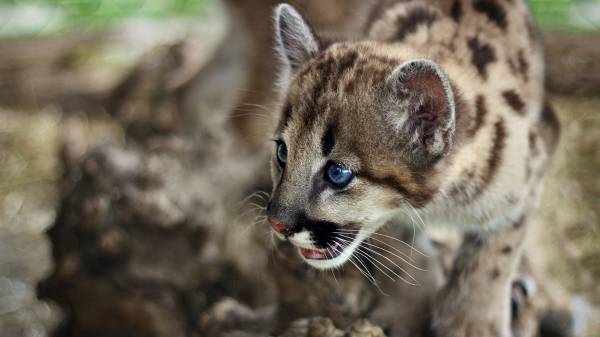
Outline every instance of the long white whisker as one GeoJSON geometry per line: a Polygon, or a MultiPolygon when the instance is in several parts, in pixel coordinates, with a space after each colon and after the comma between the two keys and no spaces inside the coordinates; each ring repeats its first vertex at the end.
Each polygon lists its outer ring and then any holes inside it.
{"type": "MultiPolygon", "coordinates": [[[[416,250],[414,251],[416,252],[424,257],[429,257],[428,255],[418,250],[409,244],[404,241],[394,237],[373,231],[362,229],[365,233],[366,233],[370,236],[375,235],[391,239],[392,240],[396,241],[404,245],[409,248],[416,250]]],[[[343,229],[341,228],[337,230],[339,231],[343,231],[347,233],[360,233],[361,229],[357,230],[351,229],[343,229]]],[[[410,258],[410,256],[405,253],[401,253],[404,255],[408,258],[410,258]]],[[[389,246],[390,245],[380,240],[376,240],[383,243],[389,246]]],[[[375,238],[371,238],[374,239],[375,241],[375,238]]]]}
{"type": "MultiPolygon", "coordinates": [[[[427,270],[417,266],[413,264],[407,260],[403,257],[398,255],[391,251],[384,248],[371,243],[366,241],[361,242],[367,245],[381,250],[392,255],[411,267],[420,271],[427,271],[427,270]]],[[[389,260],[390,260],[390,262],[396,264],[393,262],[387,257],[367,247],[363,248],[368,249],[374,253],[384,257],[389,260]]],[[[352,239],[352,238],[343,234],[339,233],[337,233],[338,235],[347,239],[352,239]]],[[[391,246],[391,247],[400,252],[400,251],[395,248],[396,247],[391,246]]],[[[375,238],[370,238],[373,239],[375,238]]]]}
{"type": "MultiPolygon", "coordinates": [[[[420,229],[423,230],[424,230],[426,226],[425,223],[422,218],[416,210],[412,205],[408,204],[413,213],[415,214],[420,221],[421,222],[421,226],[420,229]]],[[[413,227],[413,233],[412,246],[414,247],[415,238],[416,234],[413,227]]],[[[412,255],[412,251],[411,249],[411,253],[412,255]]]]}
{"type": "Polygon", "coordinates": [[[248,200],[249,202],[252,198],[257,197],[261,198],[261,200],[270,196],[270,194],[266,192],[261,190],[257,190],[241,200],[237,203],[236,202],[236,207],[245,204],[248,200]]]}
{"type": "MultiPolygon", "coordinates": [[[[399,266],[389,258],[379,253],[369,249],[367,252],[360,250],[363,249],[368,249],[365,247],[359,246],[355,252],[361,255],[375,263],[377,263],[397,277],[399,279],[403,280],[406,284],[417,285],[418,281],[404,270],[404,269],[399,266]],[[374,257],[369,255],[368,252],[371,252],[383,257],[389,261],[393,265],[402,271],[403,273],[408,275],[408,277],[414,281],[414,283],[409,281],[403,277],[398,274],[390,268],[380,261],[374,257]]],[[[393,281],[397,281],[396,280],[375,264],[374,266],[393,281]]]]}
{"type": "MultiPolygon", "coordinates": [[[[391,264],[397,268],[404,274],[412,281],[410,281],[402,276],[401,276],[395,272],[392,271],[388,268],[387,269],[391,271],[394,275],[406,283],[412,285],[418,285],[419,283],[416,279],[405,270],[396,263],[391,260],[388,257],[387,259],[391,264]]],[[[378,254],[374,251],[366,247],[363,246],[359,248],[367,250],[362,252],[366,253],[369,252],[374,253],[383,257],[386,258],[386,257],[380,254],[378,254]]]]}
{"type": "Polygon", "coordinates": [[[370,280],[373,285],[377,286],[377,282],[373,275],[370,272],[367,267],[363,264],[361,260],[359,258],[358,263],[359,263],[365,268],[364,271],[360,268],[352,261],[351,256],[349,256],[344,250],[348,247],[341,242],[335,239],[334,238],[334,242],[336,242],[342,246],[340,251],[339,253],[344,255],[344,257],[347,257],[349,261],[353,263],[366,278],[370,280]]]}
{"type": "MultiPolygon", "coordinates": [[[[328,244],[328,247],[326,249],[326,256],[329,255],[329,258],[333,258],[334,257],[332,252],[330,250],[331,247],[328,244]]],[[[336,285],[340,286],[335,275],[335,273],[334,269],[331,269],[331,272],[336,283],[336,285]]]]}
{"type": "Polygon", "coordinates": [[[364,271],[352,260],[353,256],[349,254],[344,251],[348,246],[344,246],[344,244],[334,239],[334,242],[336,242],[342,246],[340,253],[350,261],[369,281],[374,286],[375,286],[380,293],[384,296],[391,296],[385,292],[381,288],[378,283],[379,283],[364,264],[360,258],[357,258],[357,262],[361,264],[364,268],[364,271]]]}

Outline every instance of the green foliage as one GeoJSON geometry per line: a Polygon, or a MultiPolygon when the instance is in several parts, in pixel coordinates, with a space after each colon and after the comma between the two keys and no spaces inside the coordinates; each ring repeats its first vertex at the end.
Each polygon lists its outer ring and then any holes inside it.
{"type": "Polygon", "coordinates": [[[530,3],[531,10],[538,24],[545,26],[553,26],[558,25],[562,26],[566,24],[569,5],[576,1],[570,0],[532,0],[530,3]]]}
{"type": "Polygon", "coordinates": [[[201,14],[211,0],[0,0],[0,5],[15,8],[26,6],[38,6],[42,8],[57,10],[61,17],[65,26],[73,28],[78,26],[101,25],[107,24],[130,17],[139,17],[160,18],[174,16],[191,16],[201,14]]]}
{"type": "MultiPolygon", "coordinates": [[[[0,36],[13,36],[18,35],[58,33],[84,27],[99,27],[133,17],[157,19],[176,16],[200,16],[207,13],[210,4],[219,0],[0,0],[0,10],[21,9],[27,7],[35,7],[42,16],[32,16],[32,20],[38,20],[36,22],[26,19],[13,20],[13,25],[19,26],[12,30],[0,23],[0,36]]],[[[530,0],[531,9],[538,24],[543,28],[582,29],[581,20],[588,29],[600,26],[598,16],[588,24],[587,20],[588,10],[578,11],[573,9],[582,8],[582,4],[594,4],[594,12],[600,13],[600,0],[530,0]]]]}

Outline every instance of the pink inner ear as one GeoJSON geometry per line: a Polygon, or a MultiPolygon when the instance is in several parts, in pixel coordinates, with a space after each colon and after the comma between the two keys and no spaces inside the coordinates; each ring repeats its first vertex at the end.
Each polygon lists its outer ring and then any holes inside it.
{"type": "Polygon", "coordinates": [[[442,82],[437,74],[429,73],[420,73],[403,83],[408,92],[410,97],[415,101],[411,104],[416,104],[419,106],[413,106],[413,112],[417,114],[411,117],[428,121],[434,122],[445,118],[448,111],[448,102],[442,82]]]}

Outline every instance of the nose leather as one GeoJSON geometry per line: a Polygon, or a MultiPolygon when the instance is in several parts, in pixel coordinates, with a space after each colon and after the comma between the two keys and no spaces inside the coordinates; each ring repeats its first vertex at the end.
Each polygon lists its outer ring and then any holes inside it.
{"type": "Polygon", "coordinates": [[[277,233],[283,234],[285,235],[288,230],[288,226],[285,224],[276,219],[269,217],[268,220],[272,227],[274,231],[279,232],[277,233]]]}

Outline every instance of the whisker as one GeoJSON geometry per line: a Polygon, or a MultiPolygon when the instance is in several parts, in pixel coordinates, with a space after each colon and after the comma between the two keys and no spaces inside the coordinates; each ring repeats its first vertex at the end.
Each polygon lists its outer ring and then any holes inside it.
{"type": "MultiPolygon", "coordinates": [[[[408,204],[413,213],[415,214],[420,221],[421,222],[421,226],[420,229],[423,230],[424,230],[426,226],[425,223],[422,218],[416,210],[412,205],[408,204]]],[[[413,233],[412,246],[414,247],[415,238],[416,234],[413,225],[413,233]]],[[[411,253],[412,255],[412,250],[411,253]]]]}
{"type": "Polygon", "coordinates": [[[248,203],[248,206],[253,206],[257,208],[258,209],[262,210],[266,210],[266,206],[264,206],[254,203],[248,203]]]}
{"type": "MultiPolygon", "coordinates": [[[[389,250],[366,241],[363,241],[362,244],[365,244],[372,247],[377,248],[396,257],[409,266],[420,271],[427,271],[427,269],[424,269],[413,264],[409,261],[404,258],[405,257],[400,256],[389,250]]],[[[351,237],[339,233],[337,234],[347,239],[351,239],[351,237]]],[[[374,251],[373,252],[384,257],[389,260],[389,258],[374,251]]],[[[403,253],[394,247],[390,246],[393,248],[397,251],[401,253],[403,253]]],[[[369,249],[366,246],[365,249],[369,249]]],[[[391,260],[389,261],[393,263],[391,260]]],[[[384,243],[385,245],[385,242],[381,242],[384,243]]]]}
{"type": "Polygon", "coordinates": [[[355,252],[357,254],[363,257],[372,262],[374,267],[376,268],[383,274],[389,278],[395,283],[396,279],[380,268],[377,264],[381,264],[384,268],[389,269],[392,274],[396,274],[395,273],[382,263],[373,257],[363,252],[358,248],[355,252]]]}
{"type": "MultiPolygon", "coordinates": [[[[329,255],[329,258],[333,258],[333,254],[330,250],[330,246],[328,244],[328,247],[326,249],[326,256],[329,255]]],[[[340,286],[335,275],[334,269],[332,267],[331,272],[336,283],[336,285],[340,286]]]]}
{"type": "Polygon", "coordinates": [[[250,194],[235,204],[236,208],[244,205],[253,198],[256,197],[260,198],[261,201],[265,201],[263,200],[271,195],[270,194],[266,192],[261,190],[258,190],[250,194]]]}
{"type": "MultiPolygon", "coordinates": [[[[380,233],[374,232],[375,231],[363,230],[369,235],[375,235],[391,239],[400,243],[404,245],[409,248],[416,250],[414,251],[416,252],[424,257],[429,257],[428,255],[422,252],[410,245],[404,241],[394,237],[380,233]]],[[[364,229],[361,229],[357,230],[351,229],[343,229],[341,228],[337,230],[339,231],[343,231],[347,233],[357,233],[364,229]]],[[[376,240],[383,243],[391,247],[394,247],[380,240],[376,240]]],[[[410,257],[404,253],[402,254],[406,256],[406,257],[410,257]]]]}
{"type": "Polygon", "coordinates": [[[363,253],[371,252],[381,256],[387,259],[393,266],[397,268],[411,280],[412,280],[412,282],[402,276],[401,276],[395,272],[393,272],[390,268],[386,267],[386,269],[390,270],[397,277],[406,283],[410,285],[419,285],[419,282],[409,273],[397,264],[390,259],[385,257],[384,255],[379,254],[376,252],[363,246],[364,247],[359,247],[359,251],[361,249],[365,249],[366,251],[367,252],[363,251],[363,253]]]}
{"type": "Polygon", "coordinates": [[[371,284],[376,287],[377,290],[384,296],[389,296],[389,294],[385,293],[381,288],[378,283],[379,283],[364,264],[360,258],[357,258],[357,262],[361,264],[364,268],[364,272],[353,260],[353,256],[347,254],[347,253],[343,250],[349,246],[345,246],[340,242],[334,239],[334,242],[338,242],[342,247],[342,249],[340,253],[341,254],[345,257],[352,263],[371,284]]]}
{"type": "Polygon", "coordinates": [[[349,260],[373,285],[377,287],[377,282],[373,275],[372,275],[368,269],[360,259],[356,261],[363,266],[364,270],[360,268],[357,264],[352,261],[352,256],[350,256],[343,250],[348,246],[344,246],[344,244],[334,239],[334,242],[336,242],[342,246],[341,250],[339,253],[341,254],[349,260]]]}
{"type": "MultiPolygon", "coordinates": [[[[389,258],[381,254],[370,249],[367,249],[367,252],[360,250],[367,248],[360,246],[357,247],[356,253],[360,254],[371,261],[380,265],[386,269],[398,278],[411,285],[417,285],[418,281],[404,270],[403,268],[399,266],[389,258]],[[405,274],[407,274],[409,278],[413,280],[415,283],[410,282],[403,277],[398,274],[386,265],[374,257],[369,255],[368,252],[376,253],[374,254],[381,256],[389,261],[393,265],[399,269],[405,274]]],[[[380,268],[374,263],[374,266],[393,281],[395,282],[396,280],[380,268]]]]}

